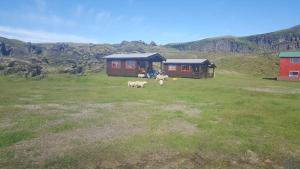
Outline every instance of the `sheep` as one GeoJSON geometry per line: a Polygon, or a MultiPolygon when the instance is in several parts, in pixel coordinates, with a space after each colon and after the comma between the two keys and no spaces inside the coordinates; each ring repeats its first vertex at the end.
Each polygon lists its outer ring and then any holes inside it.
{"type": "Polygon", "coordinates": [[[143,88],[146,83],[147,85],[147,82],[145,81],[128,81],[128,87],[143,88]]]}
{"type": "Polygon", "coordinates": [[[145,81],[140,81],[142,82],[139,81],[134,82],[136,83],[136,87],[139,88],[144,88],[144,85],[148,83],[145,81]]]}
{"type": "Polygon", "coordinates": [[[161,85],[162,86],[164,82],[163,81],[161,78],[159,81],[160,86],[161,85]]]}
{"type": "Polygon", "coordinates": [[[144,74],[138,74],[138,78],[145,78],[147,76],[144,74]]]}
{"type": "Polygon", "coordinates": [[[156,76],[156,80],[166,80],[168,77],[168,75],[164,75],[160,74],[156,76]]]}
{"type": "Polygon", "coordinates": [[[128,81],[128,87],[135,87],[136,86],[136,82],[132,81],[128,81]]]}

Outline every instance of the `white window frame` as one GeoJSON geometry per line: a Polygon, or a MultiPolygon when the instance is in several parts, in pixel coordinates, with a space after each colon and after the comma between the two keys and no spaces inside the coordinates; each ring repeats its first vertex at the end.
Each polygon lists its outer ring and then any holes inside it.
{"type": "Polygon", "coordinates": [[[296,78],[300,77],[299,76],[299,71],[293,71],[289,71],[289,77],[296,78]],[[294,75],[290,73],[295,73],[296,72],[297,74],[298,75],[294,75]]]}
{"type": "Polygon", "coordinates": [[[177,66],[175,65],[168,65],[168,71],[177,71],[177,66]]]}
{"type": "Polygon", "coordinates": [[[111,63],[111,68],[114,69],[121,69],[121,61],[119,60],[112,60],[111,63]],[[112,66],[115,65],[117,66],[112,66]]]}

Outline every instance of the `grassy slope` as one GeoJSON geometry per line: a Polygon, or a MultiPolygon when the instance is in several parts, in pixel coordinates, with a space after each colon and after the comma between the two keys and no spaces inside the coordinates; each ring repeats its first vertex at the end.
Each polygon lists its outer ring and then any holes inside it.
{"type": "Polygon", "coordinates": [[[216,63],[219,69],[226,70],[234,71],[257,76],[262,77],[276,77],[276,76],[278,72],[279,64],[279,58],[273,55],[253,55],[245,56],[241,55],[233,56],[229,56],[217,59],[216,58],[216,63]]]}
{"type": "Polygon", "coordinates": [[[166,149],[178,152],[186,159],[192,159],[196,155],[201,157],[204,167],[211,168],[238,168],[252,166],[251,168],[257,168],[271,167],[262,163],[266,159],[270,159],[273,165],[299,165],[300,151],[300,138],[299,93],[287,93],[291,91],[300,91],[299,83],[295,83],[265,80],[238,73],[232,74],[219,73],[216,79],[199,80],[187,79],[170,80],[166,82],[165,86],[161,87],[152,79],[145,89],[132,89],[127,87],[126,82],[132,78],[114,77],[107,77],[103,75],[91,75],[82,77],[68,76],[51,76],[40,81],[25,80],[20,78],[0,77],[0,134],[0,168],[6,167],[10,168],[21,167],[62,167],[87,166],[94,167],[105,161],[125,161],[135,155],[147,154],[157,150],[166,149]],[[109,143],[99,141],[93,144],[75,143],[77,146],[65,152],[48,156],[44,162],[34,162],[39,157],[40,145],[33,146],[20,153],[19,149],[23,144],[36,138],[41,138],[45,135],[55,136],[60,133],[67,133],[78,129],[91,127],[96,125],[105,126],[114,116],[120,119],[127,118],[125,123],[135,123],[141,121],[145,132],[118,139],[114,139],[109,143]],[[131,108],[138,110],[127,110],[125,106],[110,112],[99,109],[92,110],[102,116],[91,119],[87,118],[71,119],[68,114],[76,114],[80,110],[74,109],[65,110],[71,104],[81,105],[105,103],[120,103],[145,102],[146,106],[135,105],[131,108]],[[161,129],[167,122],[175,119],[183,120],[197,127],[197,132],[190,134],[169,131],[161,129]],[[201,112],[199,116],[194,117],[186,114],[185,110],[167,111],[161,107],[181,103],[181,102],[201,112]],[[260,163],[252,164],[242,159],[248,149],[258,154],[260,163]],[[34,106],[61,104],[63,108],[53,110],[49,108],[38,109],[34,106]],[[146,113],[146,118],[137,114],[131,116],[139,110],[146,113]],[[155,109],[155,105],[161,105],[155,109]],[[26,151],[27,155],[21,154],[26,151]]]}

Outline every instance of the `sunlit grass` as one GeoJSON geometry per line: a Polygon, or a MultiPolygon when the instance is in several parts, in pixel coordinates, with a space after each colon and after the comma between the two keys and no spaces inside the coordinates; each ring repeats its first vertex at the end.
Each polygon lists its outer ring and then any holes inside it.
{"type": "MultiPolygon", "coordinates": [[[[151,79],[144,89],[127,88],[127,81],[137,79],[122,77],[108,77],[102,74],[82,76],[53,75],[41,80],[29,80],[13,77],[0,77],[0,146],[1,154],[0,167],[17,168],[55,167],[62,168],[92,163],[96,164],[97,160],[126,159],[133,154],[142,154],[156,150],[166,149],[190,155],[197,153],[213,153],[236,159],[240,158],[247,150],[255,151],[261,158],[268,157],[279,163],[283,156],[296,158],[300,158],[299,150],[300,146],[300,118],[299,114],[300,106],[300,93],[285,93],[281,91],[290,90],[300,91],[299,83],[295,83],[266,80],[249,75],[221,73],[214,79],[187,79],[169,80],[165,82],[164,86],[160,86],[157,81],[151,79]],[[108,142],[102,141],[86,145],[75,140],[76,148],[62,155],[50,156],[45,163],[30,163],[31,157],[18,156],[13,150],[15,146],[29,140],[39,138],[45,135],[59,135],[79,129],[94,127],[104,127],[116,121],[120,124],[142,122],[144,132],[121,139],[116,139],[108,142]],[[189,134],[170,132],[160,129],[167,122],[173,120],[184,121],[197,128],[197,132],[189,134]],[[176,104],[183,104],[199,110],[200,114],[196,117],[188,115],[184,110],[168,111],[162,107],[176,104]],[[98,108],[93,109],[93,117],[86,116],[82,117],[75,115],[89,108],[88,104],[99,104],[108,103],[114,104],[114,110],[98,108]],[[121,107],[122,103],[143,103],[144,105],[121,107]],[[270,88],[269,92],[248,90],[250,88],[270,88]],[[26,160],[26,164],[20,163],[13,163],[26,160]],[[54,108],[56,103],[60,107],[54,108]],[[119,122],[118,118],[124,120],[119,122]]],[[[216,163],[223,164],[222,159],[216,163]]]]}

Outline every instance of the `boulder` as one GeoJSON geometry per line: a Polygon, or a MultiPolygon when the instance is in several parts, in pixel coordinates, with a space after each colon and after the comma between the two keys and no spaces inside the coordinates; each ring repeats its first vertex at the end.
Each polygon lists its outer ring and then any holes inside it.
{"type": "Polygon", "coordinates": [[[27,61],[23,61],[18,59],[12,58],[0,58],[0,74],[3,75],[9,75],[14,74],[19,75],[25,77],[31,77],[40,76],[42,73],[42,66],[41,66],[37,64],[33,64],[27,61]]]}

